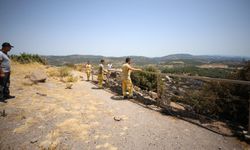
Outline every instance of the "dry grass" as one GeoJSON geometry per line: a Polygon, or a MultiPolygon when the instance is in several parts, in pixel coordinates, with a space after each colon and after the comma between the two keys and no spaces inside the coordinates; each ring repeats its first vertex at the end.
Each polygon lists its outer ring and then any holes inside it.
{"type": "Polygon", "coordinates": [[[58,68],[52,67],[48,69],[47,70],[47,74],[51,77],[62,77],[60,78],[66,77],[71,75],[72,68],[66,67],[60,67],[58,68]]]}
{"type": "Polygon", "coordinates": [[[76,64],[75,66],[75,70],[78,71],[83,72],[83,65],[81,64],[76,64]]]}
{"type": "Polygon", "coordinates": [[[38,121],[38,120],[34,118],[30,118],[26,119],[25,123],[17,128],[15,128],[13,132],[16,133],[22,133],[26,131],[33,125],[39,122],[38,121]]]}
{"type": "Polygon", "coordinates": [[[43,70],[46,69],[46,65],[45,67],[44,65],[37,63],[21,64],[17,62],[13,62],[11,63],[12,69],[12,75],[21,75],[23,77],[26,75],[28,75],[34,71],[35,69],[37,70],[41,70],[39,69],[43,70]]]}
{"type": "MultiPolygon", "coordinates": [[[[13,73],[11,90],[16,96],[16,100],[8,102],[8,105],[0,106],[1,109],[18,109],[21,113],[18,111],[17,115],[13,115],[12,119],[19,120],[14,129],[12,127],[10,131],[16,135],[21,136],[24,134],[29,134],[29,132],[35,129],[43,129],[43,133],[46,133],[38,142],[40,149],[57,149],[61,146],[63,146],[62,137],[69,136],[73,138],[73,140],[80,141],[84,141],[91,140],[91,137],[89,131],[93,128],[100,126],[99,120],[99,115],[105,113],[107,110],[102,109],[103,102],[98,99],[94,99],[84,90],[66,90],[63,83],[59,82],[59,80],[52,80],[52,77],[59,77],[67,75],[69,76],[63,77],[69,82],[74,82],[80,73],[76,71],[66,68],[47,67],[37,63],[25,64],[13,63],[12,65],[13,73]],[[36,84],[32,86],[23,86],[22,82],[25,80],[25,76],[38,69],[45,70],[49,74],[49,80],[44,84],[36,84]],[[42,96],[35,94],[38,92],[48,95],[46,96],[42,96]],[[52,128],[45,128],[48,122],[52,128]]],[[[99,146],[100,148],[113,149],[117,149],[109,144],[105,144],[99,146]]],[[[112,135],[100,135],[99,139],[106,140],[112,135]]]]}
{"type": "Polygon", "coordinates": [[[71,118],[73,119],[68,119],[57,125],[58,128],[61,133],[71,133],[69,134],[76,135],[74,136],[83,140],[86,140],[88,136],[88,130],[90,129],[90,125],[81,123],[78,119],[71,118]]]}
{"type": "Polygon", "coordinates": [[[78,81],[78,77],[72,76],[74,75],[70,75],[66,78],[66,82],[77,82],[78,81]]]}
{"type": "Polygon", "coordinates": [[[49,68],[48,67],[47,72],[48,76],[61,81],[64,82],[76,82],[78,81],[78,77],[74,76],[73,75],[72,73],[73,69],[69,67],[62,67],[58,68],[53,67],[49,68]]]}

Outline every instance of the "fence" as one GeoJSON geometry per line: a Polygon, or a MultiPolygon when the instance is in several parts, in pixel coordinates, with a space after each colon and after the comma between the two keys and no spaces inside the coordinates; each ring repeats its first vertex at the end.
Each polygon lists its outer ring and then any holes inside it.
{"type": "MultiPolygon", "coordinates": [[[[154,90],[157,95],[157,98],[152,98],[152,96],[148,90],[141,86],[140,91],[139,92],[143,93],[147,96],[151,96],[151,100],[155,101],[157,105],[165,108],[169,106],[172,101],[177,102],[181,104],[189,111],[194,111],[199,114],[206,115],[204,116],[212,115],[212,117],[218,117],[215,115],[213,116],[213,111],[218,112],[223,115],[224,113],[224,118],[231,119],[226,117],[228,116],[239,119],[235,121],[242,121],[247,120],[247,118],[244,114],[248,114],[250,117],[250,93],[248,93],[250,89],[250,81],[235,80],[214,78],[197,76],[192,76],[172,74],[168,74],[153,72],[142,71],[142,76],[152,75],[153,78],[149,78],[155,80],[146,82],[156,82],[156,87],[154,84],[154,90]],[[240,91],[241,89],[243,94],[238,93],[234,91],[240,91]],[[238,114],[243,114],[243,115],[238,116],[238,114]],[[222,111],[226,110],[226,112],[222,111]]],[[[107,80],[107,84],[109,87],[112,86],[116,89],[120,88],[120,71],[115,70],[111,70],[108,76],[107,80]]],[[[248,119],[248,128],[248,133],[250,133],[250,119],[248,119]]]]}

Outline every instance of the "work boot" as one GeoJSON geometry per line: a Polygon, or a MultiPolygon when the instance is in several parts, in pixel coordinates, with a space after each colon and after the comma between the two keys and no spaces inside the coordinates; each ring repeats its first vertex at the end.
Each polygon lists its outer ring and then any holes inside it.
{"type": "Polygon", "coordinates": [[[7,103],[7,101],[5,101],[5,98],[0,98],[0,102],[7,103]]]}
{"type": "Polygon", "coordinates": [[[4,97],[6,99],[12,99],[16,97],[14,96],[9,95],[4,97]]]}
{"type": "Polygon", "coordinates": [[[133,96],[128,96],[128,99],[135,99],[137,97],[133,96]]]}
{"type": "Polygon", "coordinates": [[[123,99],[128,99],[128,96],[124,96],[123,99]]]}

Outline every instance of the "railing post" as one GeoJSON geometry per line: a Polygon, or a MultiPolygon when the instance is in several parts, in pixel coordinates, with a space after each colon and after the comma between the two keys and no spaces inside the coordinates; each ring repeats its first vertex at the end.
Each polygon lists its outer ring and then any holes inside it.
{"type": "Polygon", "coordinates": [[[160,97],[159,84],[159,74],[157,74],[157,97],[159,98],[160,97]]]}
{"type": "Polygon", "coordinates": [[[91,73],[92,77],[92,81],[94,81],[94,74],[93,76],[94,72],[92,69],[91,73]]]}
{"type": "Polygon", "coordinates": [[[159,73],[157,75],[157,105],[159,105],[160,107],[161,101],[161,90],[160,88],[161,84],[160,86],[161,82],[160,84],[161,77],[159,73]]]}
{"type": "Polygon", "coordinates": [[[248,123],[248,135],[250,135],[250,93],[247,95],[249,95],[249,99],[248,102],[249,100],[248,106],[249,104],[249,110],[248,123]]]}

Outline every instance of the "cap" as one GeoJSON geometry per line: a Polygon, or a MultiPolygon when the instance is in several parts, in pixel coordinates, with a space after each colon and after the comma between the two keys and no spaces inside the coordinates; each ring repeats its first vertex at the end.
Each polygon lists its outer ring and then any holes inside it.
{"type": "Polygon", "coordinates": [[[15,47],[13,46],[9,43],[8,42],[4,42],[2,45],[2,47],[15,47]]]}

